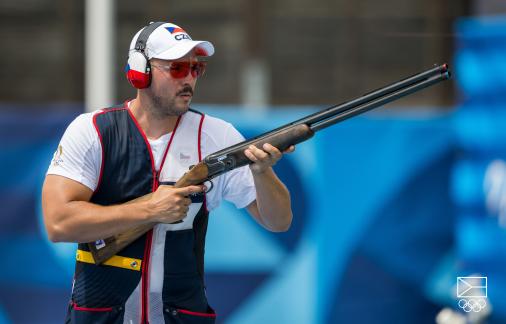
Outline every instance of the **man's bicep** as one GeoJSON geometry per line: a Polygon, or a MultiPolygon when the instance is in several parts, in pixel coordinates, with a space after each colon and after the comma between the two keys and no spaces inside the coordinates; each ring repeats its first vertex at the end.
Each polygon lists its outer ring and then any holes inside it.
{"type": "Polygon", "coordinates": [[[89,201],[93,193],[91,189],[80,183],[71,179],[58,175],[47,174],[42,191],[42,202],[45,215],[47,211],[52,211],[54,208],[63,207],[63,205],[72,201],[89,201]]]}
{"type": "Polygon", "coordinates": [[[54,242],[65,241],[70,241],[64,237],[64,233],[66,232],[64,224],[66,224],[74,218],[71,210],[73,210],[71,203],[77,201],[89,201],[93,193],[93,191],[83,184],[62,176],[49,174],[46,177],[42,190],[42,200],[43,216],[46,229],[49,239],[54,242]]]}

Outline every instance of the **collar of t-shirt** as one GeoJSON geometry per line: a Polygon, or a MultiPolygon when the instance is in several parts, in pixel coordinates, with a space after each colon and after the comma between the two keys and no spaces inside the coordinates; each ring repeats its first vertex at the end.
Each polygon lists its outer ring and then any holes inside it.
{"type": "MultiPolygon", "coordinates": [[[[148,138],[149,145],[150,145],[154,160],[155,160],[155,169],[159,171],[160,167],[166,147],[171,136],[172,132],[165,134],[156,139],[152,139],[148,138]]],[[[130,100],[127,104],[128,108],[130,108],[131,101],[130,100]]]]}

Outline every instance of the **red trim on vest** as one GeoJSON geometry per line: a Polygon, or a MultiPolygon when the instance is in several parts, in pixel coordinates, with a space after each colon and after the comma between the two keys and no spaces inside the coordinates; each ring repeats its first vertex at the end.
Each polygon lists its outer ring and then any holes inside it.
{"type": "Polygon", "coordinates": [[[144,140],[150,156],[152,171],[153,178],[152,191],[154,192],[156,189],[156,174],[155,163],[150,144],[144,131],[140,126],[138,122],[133,114],[130,109],[127,109],[128,112],[130,116],[137,128],[144,140]]]}
{"type": "Polygon", "coordinates": [[[92,119],[94,127],[98,135],[101,147],[101,163],[99,177],[97,183],[97,185],[94,191],[94,195],[97,192],[100,186],[103,174],[104,162],[104,154],[105,156],[103,141],[102,135],[99,130],[96,119],[98,116],[106,113],[111,112],[122,110],[125,110],[127,106],[127,102],[125,102],[125,106],[120,108],[115,108],[104,110],[95,114],[92,119]]]}
{"type": "Polygon", "coordinates": [[[202,317],[206,317],[215,318],[217,315],[214,313],[207,313],[195,312],[183,309],[177,309],[178,312],[185,314],[202,317]]]}
{"type": "MultiPolygon", "coordinates": [[[[174,137],[174,136],[179,125],[180,124],[181,116],[179,116],[177,120],[166,148],[161,162],[160,167],[157,173],[159,174],[163,168],[166,158],[167,155],[174,137]]],[[[159,180],[157,175],[157,182],[159,180]]]]}
{"type": "Polygon", "coordinates": [[[105,312],[112,311],[112,307],[96,308],[92,308],[82,307],[78,306],[75,302],[72,302],[72,306],[74,310],[82,311],[97,312],[105,312]]]}
{"type": "Polygon", "coordinates": [[[201,116],[200,124],[199,122],[198,137],[198,151],[199,163],[202,159],[201,150],[201,139],[202,127],[205,115],[203,113],[201,116]]]}
{"type": "Polygon", "coordinates": [[[101,134],[98,128],[98,126],[96,122],[96,117],[100,114],[97,114],[93,116],[93,124],[96,131],[98,135],[101,147],[101,163],[99,177],[97,183],[97,185],[94,191],[94,195],[96,193],[99,188],[101,184],[103,174],[104,164],[104,157],[105,153],[104,150],[103,139],[101,134]]]}
{"type": "MultiPolygon", "coordinates": [[[[203,123],[205,116],[205,114],[202,114],[201,117],[200,124],[199,122],[198,137],[198,153],[199,163],[202,159],[201,146],[202,129],[203,123]]],[[[206,194],[204,193],[203,201],[203,205],[206,213],[210,213],[209,212],[207,208],[206,194]]]]}
{"type": "Polygon", "coordinates": [[[147,232],[146,239],[144,254],[144,261],[142,266],[141,285],[141,323],[148,323],[148,299],[149,277],[149,273],[150,253],[152,241],[153,228],[147,232]]]}

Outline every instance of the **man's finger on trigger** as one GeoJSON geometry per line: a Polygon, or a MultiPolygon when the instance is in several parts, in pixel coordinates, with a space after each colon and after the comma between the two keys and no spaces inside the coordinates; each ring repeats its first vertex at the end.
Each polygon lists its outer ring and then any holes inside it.
{"type": "Polygon", "coordinates": [[[189,186],[181,188],[180,192],[183,196],[187,196],[192,194],[194,193],[198,193],[204,191],[203,186],[189,186]]]}

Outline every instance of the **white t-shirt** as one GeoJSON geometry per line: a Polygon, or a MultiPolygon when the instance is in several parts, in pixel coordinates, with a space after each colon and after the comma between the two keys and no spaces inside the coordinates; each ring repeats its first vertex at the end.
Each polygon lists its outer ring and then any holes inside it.
{"type": "MultiPolygon", "coordinates": [[[[79,115],[67,128],[54,155],[48,170],[47,174],[60,175],[78,182],[94,191],[98,184],[102,159],[102,151],[99,136],[93,124],[93,117],[98,111],[79,115]]],[[[218,207],[222,199],[232,202],[238,208],[244,208],[256,199],[256,193],[250,168],[245,166],[226,173],[212,180],[214,185],[211,191],[206,194],[207,209],[210,211],[218,207]]],[[[203,122],[201,138],[202,158],[224,148],[243,141],[244,137],[229,123],[217,118],[206,115],[203,122]]],[[[156,139],[148,139],[155,161],[155,169],[159,170],[165,149],[171,136],[171,132],[156,139]]]]}

